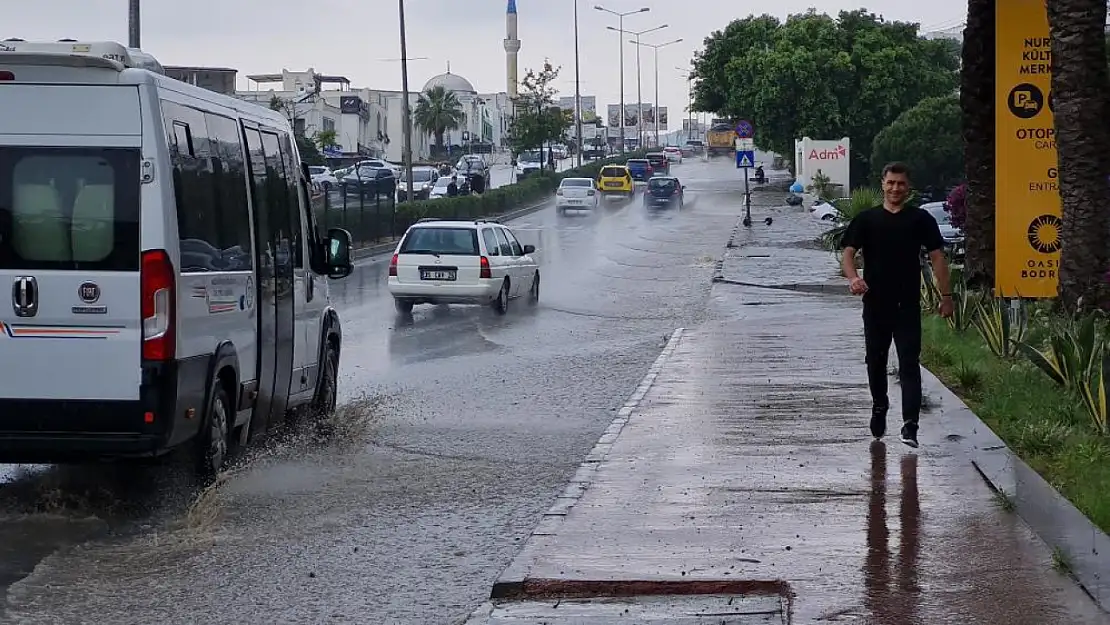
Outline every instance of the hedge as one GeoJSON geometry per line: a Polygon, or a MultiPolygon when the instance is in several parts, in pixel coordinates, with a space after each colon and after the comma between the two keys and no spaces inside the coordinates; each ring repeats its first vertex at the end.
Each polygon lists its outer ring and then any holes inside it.
{"type": "Polygon", "coordinates": [[[452,219],[475,219],[485,217],[494,217],[538,203],[551,196],[563,178],[573,177],[596,178],[602,168],[609,165],[622,164],[628,159],[644,158],[645,151],[627,153],[622,156],[590,162],[562,172],[541,171],[515,183],[488,190],[482,194],[402,203],[396,206],[396,225],[405,228],[420,219],[427,218],[452,219]]]}

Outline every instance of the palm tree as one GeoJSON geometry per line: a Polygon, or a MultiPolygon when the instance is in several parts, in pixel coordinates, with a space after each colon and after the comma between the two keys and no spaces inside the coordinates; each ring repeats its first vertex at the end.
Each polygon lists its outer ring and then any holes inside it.
{"type": "Polygon", "coordinates": [[[1105,123],[1110,110],[1106,95],[1110,87],[1104,26],[1107,11],[1106,0],[1047,0],[1047,5],[1052,57],[1052,85],[1059,170],[1059,185],[1062,202],[1061,256],[1059,271],[1059,294],[1066,309],[1073,310],[1081,303],[1086,307],[1110,304],[1104,275],[1110,265],[1110,247],[1107,243],[1110,220],[1106,208],[1110,203],[1110,186],[1107,181],[1110,170],[1110,138],[1105,123]]]}
{"type": "Polygon", "coordinates": [[[965,231],[967,235],[967,245],[964,275],[969,284],[992,288],[994,284],[995,262],[995,119],[995,0],[968,0],[968,14],[963,38],[960,98],[963,120],[964,155],[967,184],[965,231]]]}
{"type": "Polygon", "coordinates": [[[458,129],[465,118],[464,110],[455,93],[442,86],[433,86],[419,96],[413,115],[413,123],[435,137],[437,146],[441,152],[445,151],[444,136],[447,131],[458,129]]]}

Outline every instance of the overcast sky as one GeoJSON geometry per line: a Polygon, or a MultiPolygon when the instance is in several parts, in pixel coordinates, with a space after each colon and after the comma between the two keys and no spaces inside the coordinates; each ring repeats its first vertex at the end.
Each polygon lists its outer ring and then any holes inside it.
{"type": "MultiPolygon", "coordinates": [[[[142,47],[166,65],[226,66],[238,69],[242,88],[247,74],[314,68],[317,72],[347,76],[356,87],[400,89],[399,36],[397,3],[392,0],[145,0],[142,19],[142,47]]],[[[504,50],[506,0],[406,0],[409,56],[429,58],[410,62],[410,88],[419,89],[429,77],[444,71],[449,60],[452,72],[468,78],[482,93],[506,90],[504,50]]],[[[830,13],[860,7],[830,0],[783,0],[755,3],[732,0],[602,0],[602,5],[619,13],[648,5],[652,11],[625,18],[625,30],[641,31],[666,23],[667,28],[642,38],[655,44],[683,37],[684,41],[659,51],[660,101],[669,108],[672,129],[679,125],[686,106],[686,82],[676,67],[686,67],[709,33],[753,12],[784,16],[811,8],[830,13]]],[[[0,38],[17,37],[29,40],[127,40],[127,0],[40,0],[17,3],[19,8],[5,17],[0,38]]],[[[563,68],[557,87],[567,95],[574,94],[573,0],[519,0],[520,74],[549,58],[563,68]]],[[[597,96],[599,110],[619,101],[618,34],[605,28],[616,23],[616,17],[594,10],[596,0],[580,0],[579,17],[582,94],[597,96]]],[[[961,24],[966,14],[966,0],[874,0],[862,6],[889,19],[919,22],[929,31],[961,24]]],[[[642,49],[642,83],[645,102],[654,101],[653,50],[642,49]]],[[[626,102],[636,102],[635,45],[626,47],[626,102]]]]}

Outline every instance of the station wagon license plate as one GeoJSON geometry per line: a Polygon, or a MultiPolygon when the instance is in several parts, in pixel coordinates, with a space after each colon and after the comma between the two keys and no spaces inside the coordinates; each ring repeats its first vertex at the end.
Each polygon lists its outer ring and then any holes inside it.
{"type": "Polygon", "coordinates": [[[457,272],[453,270],[421,270],[421,280],[440,281],[456,281],[457,272]]]}
{"type": "Polygon", "coordinates": [[[606,186],[609,187],[620,187],[624,185],[620,182],[606,182],[606,186]]]}

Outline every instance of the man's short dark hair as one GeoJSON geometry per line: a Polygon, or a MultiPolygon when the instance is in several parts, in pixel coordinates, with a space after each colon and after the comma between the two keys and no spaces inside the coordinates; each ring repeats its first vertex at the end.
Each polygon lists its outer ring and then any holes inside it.
{"type": "Polygon", "coordinates": [[[883,167],[881,175],[881,180],[885,180],[888,174],[892,173],[899,175],[905,175],[908,179],[910,174],[908,165],[902,162],[896,161],[887,164],[883,167]]]}

